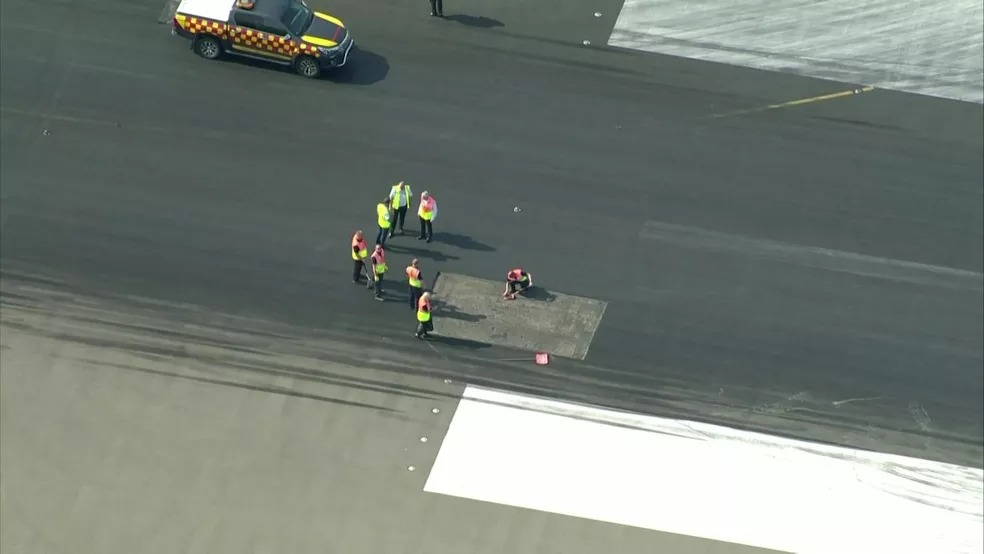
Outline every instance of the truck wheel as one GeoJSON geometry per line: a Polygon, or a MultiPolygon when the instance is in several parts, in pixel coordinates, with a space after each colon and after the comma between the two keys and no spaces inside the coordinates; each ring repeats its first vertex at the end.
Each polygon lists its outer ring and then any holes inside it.
{"type": "Polygon", "coordinates": [[[307,78],[315,78],[319,77],[321,72],[317,60],[310,56],[299,56],[295,62],[295,70],[298,74],[307,78]]]}
{"type": "Polygon", "coordinates": [[[220,42],[216,37],[209,35],[199,35],[194,42],[194,49],[197,54],[206,59],[213,60],[218,58],[222,52],[222,48],[220,42]]]}

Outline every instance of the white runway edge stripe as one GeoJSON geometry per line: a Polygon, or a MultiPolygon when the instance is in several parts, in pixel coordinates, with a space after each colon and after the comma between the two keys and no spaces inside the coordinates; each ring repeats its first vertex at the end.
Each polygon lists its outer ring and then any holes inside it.
{"type": "Polygon", "coordinates": [[[427,481],[424,491],[798,554],[919,554],[980,553],[984,548],[984,471],[893,455],[833,447],[692,422],[637,415],[534,398],[469,386],[465,391],[427,481]]]}

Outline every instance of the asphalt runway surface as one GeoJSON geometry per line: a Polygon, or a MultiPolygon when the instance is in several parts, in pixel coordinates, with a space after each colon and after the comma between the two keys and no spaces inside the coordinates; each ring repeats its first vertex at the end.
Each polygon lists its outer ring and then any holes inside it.
{"type": "MultiPolygon", "coordinates": [[[[379,307],[351,289],[346,251],[353,228],[374,229],[374,205],[397,178],[436,193],[442,206],[439,236],[429,249],[407,238],[391,242],[391,256],[420,256],[429,275],[441,270],[495,279],[515,265],[528,267],[544,287],[610,302],[585,364],[574,364],[548,393],[578,393],[600,403],[658,412],[667,385],[753,410],[803,411],[807,418],[925,432],[909,406],[929,414],[932,432],[978,448],[981,441],[981,287],[928,286],[711,252],[648,238],[648,222],[676,224],[723,233],[979,272],[981,268],[981,107],[877,91],[839,102],[713,120],[710,116],[830,92],[835,85],[706,64],[559,44],[561,36],[542,38],[530,13],[515,26],[486,29],[417,17],[410,6],[377,10],[344,2],[331,8],[346,17],[361,46],[348,73],[324,82],[306,82],[280,70],[233,62],[206,64],[156,22],[160,5],[34,4],[11,2],[5,10],[3,60],[3,267],[52,275],[80,286],[146,296],[358,335],[369,349],[376,340],[408,336],[406,348],[435,362],[429,348],[411,341],[412,317],[398,304],[379,307]],[[86,31],[89,20],[114,28],[112,35],[86,31]],[[832,402],[856,398],[891,399],[836,405],[832,402]],[[592,381],[618,390],[594,390],[592,381]],[[50,21],[40,32],[30,22],[50,21]]],[[[449,345],[452,354],[494,358],[474,345],[449,345]]],[[[469,16],[496,18],[478,5],[469,16]]],[[[568,40],[584,35],[571,23],[568,40]]]]}
{"type": "Polygon", "coordinates": [[[5,283],[32,283],[79,298],[144,298],[291,328],[320,343],[333,362],[388,364],[408,372],[673,417],[682,417],[982,467],[982,400],[982,106],[880,91],[784,109],[725,115],[842,90],[852,86],[584,45],[604,43],[619,8],[616,4],[476,2],[447,5],[448,21],[427,18],[425,5],[336,2],[327,10],[345,19],[359,46],[349,69],[315,83],[276,68],[235,61],[205,62],[157,21],[163,6],[154,2],[68,1],[41,4],[12,0],[4,3],[2,27],[2,215],[0,241],[5,283]],[[427,276],[442,271],[497,279],[513,266],[527,267],[547,289],[606,300],[607,310],[585,361],[556,360],[547,368],[511,361],[517,353],[476,343],[437,338],[430,346],[412,338],[413,316],[401,302],[379,304],[349,283],[348,240],[356,227],[374,234],[374,203],[400,178],[437,195],[442,210],[432,245],[397,236],[390,242],[390,266],[419,256],[427,276]]]}

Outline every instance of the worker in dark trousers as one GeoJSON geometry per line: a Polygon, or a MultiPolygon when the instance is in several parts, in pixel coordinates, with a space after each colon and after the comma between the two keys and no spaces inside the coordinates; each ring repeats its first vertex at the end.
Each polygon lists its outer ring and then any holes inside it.
{"type": "Polygon", "coordinates": [[[387,238],[390,232],[392,221],[391,203],[389,198],[385,197],[377,206],[377,218],[378,230],[375,244],[380,245],[384,245],[387,238]]]}
{"type": "Polygon", "coordinates": [[[400,234],[404,234],[404,229],[406,214],[412,202],[412,192],[410,186],[401,181],[392,187],[389,197],[393,214],[391,221],[390,233],[389,236],[393,237],[396,233],[398,227],[400,234]]]}
{"type": "Polygon", "coordinates": [[[418,339],[426,338],[430,332],[433,332],[434,328],[432,318],[429,292],[424,292],[418,301],[417,310],[417,327],[415,335],[418,339]]]}
{"type": "Polygon", "coordinates": [[[410,306],[413,310],[417,308],[418,302],[423,293],[423,276],[419,266],[419,260],[414,258],[406,269],[406,273],[408,280],[408,285],[410,297],[410,306]]]}
{"type": "Polygon", "coordinates": [[[371,262],[373,277],[373,286],[375,299],[379,301],[383,301],[382,291],[382,284],[385,273],[387,270],[387,266],[385,262],[385,253],[382,245],[377,244],[371,256],[371,262]]]}
{"type": "Polygon", "coordinates": [[[421,195],[420,202],[418,209],[418,216],[420,224],[420,234],[417,240],[426,240],[429,244],[433,237],[433,221],[436,219],[438,210],[436,199],[427,191],[423,191],[421,195]]]}
{"type": "Polygon", "coordinates": [[[430,0],[431,11],[430,15],[436,17],[444,17],[443,10],[443,0],[430,0]]]}
{"type": "Polygon", "coordinates": [[[366,259],[368,255],[367,246],[362,231],[358,229],[352,237],[351,250],[351,255],[353,262],[352,282],[358,284],[360,281],[364,269],[368,280],[369,276],[369,271],[366,265],[366,259]]]}
{"type": "Polygon", "coordinates": [[[509,300],[514,300],[517,294],[526,290],[532,287],[533,283],[531,274],[520,268],[516,268],[507,273],[507,277],[506,288],[503,294],[503,298],[509,300]]]}

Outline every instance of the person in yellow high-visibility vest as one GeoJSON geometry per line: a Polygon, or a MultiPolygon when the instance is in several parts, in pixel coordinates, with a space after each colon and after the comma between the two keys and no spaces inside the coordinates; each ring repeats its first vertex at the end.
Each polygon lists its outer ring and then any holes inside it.
{"type": "Polygon", "coordinates": [[[366,259],[368,256],[368,251],[362,230],[357,230],[352,238],[351,247],[351,256],[354,262],[352,282],[358,284],[360,281],[364,269],[368,279],[369,271],[366,265],[366,259]]]}
{"type": "Polygon", "coordinates": [[[406,269],[406,273],[408,280],[408,286],[410,294],[410,307],[415,310],[419,300],[423,293],[423,275],[419,267],[419,260],[414,258],[406,269]]]}
{"type": "Polygon", "coordinates": [[[426,240],[429,244],[433,237],[433,222],[437,216],[437,203],[435,198],[427,191],[423,191],[421,195],[418,211],[418,215],[420,223],[420,234],[417,240],[426,240]]]}
{"type": "Polygon", "coordinates": [[[392,215],[390,208],[391,204],[390,199],[387,197],[382,200],[377,206],[377,219],[378,231],[375,244],[380,245],[384,245],[387,237],[390,231],[392,215]]]}
{"type": "Polygon", "coordinates": [[[382,245],[376,244],[371,257],[371,263],[373,271],[373,283],[375,300],[383,301],[383,295],[382,284],[384,276],[388,268],[385,261],[385,253],[382,245]]]}
{"type": "Polygon", "coordinates": [[[428,336],[428,334],[434,330],[431,311],[430,296],[430,292],[424,292],[418,302],[417,309],[417,329],[415,335],[418,339],[422,339],[428,336]]]}
{"type": "Polygon", "coordinates": [[[393,237],[399,227],[400,234],[404,233],[405,218],[408,210],[412,203],[412,194],[411,187],[403,181],[401,181],[393,186],[389,195],[393,214],[389,236],[393,237]]]}

